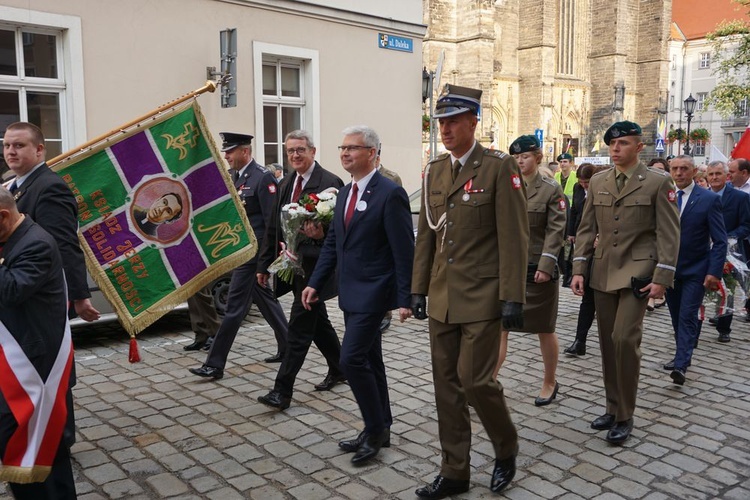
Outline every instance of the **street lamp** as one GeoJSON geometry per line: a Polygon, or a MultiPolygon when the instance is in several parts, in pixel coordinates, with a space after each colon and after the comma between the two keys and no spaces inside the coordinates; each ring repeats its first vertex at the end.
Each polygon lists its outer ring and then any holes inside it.
{"type": "Polygon", "coordinates": [[[693,114],[694,113],[697,100],[690,94],[688,98],[685,99],[684,104],[686,114],[687,124],[687,129],[686,140],[684,148],[684,155],[691,155],[690,140],[690,125],[693,114]]]}
{"type": "Polygon", "coordinates": [[[435,130],[435,122],[433,116],[433,87],[436,74],[434,71],[427,71],[425,67],[423,67],[422,80],[422,97],[423,105],[429,97],[429,105],[428,114],[430,119],[429,144],[430,160],[434,159],[437,145],[435,130]]]}

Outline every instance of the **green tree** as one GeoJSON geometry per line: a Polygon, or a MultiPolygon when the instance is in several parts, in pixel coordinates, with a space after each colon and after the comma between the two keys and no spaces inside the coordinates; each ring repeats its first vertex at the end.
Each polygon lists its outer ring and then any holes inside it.
{"type": "MultiPolygon", "coordinates": [[[[708,101],[723,117],[739,114],[739,103],[745,99],[750,100],[750,18],[724,21],[718,25],[715,30],[707,35],[707,39],[712,44],[716,66],[714,72],[717,76],[719,82],[709,96],[708,101]]],[[[744,8],[750,13],[750,0],[733,0],[744,8]]]]}

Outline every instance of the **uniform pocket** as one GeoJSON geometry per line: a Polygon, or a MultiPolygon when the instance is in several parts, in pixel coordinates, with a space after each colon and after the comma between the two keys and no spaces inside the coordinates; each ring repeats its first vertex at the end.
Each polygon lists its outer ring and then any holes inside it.
{"type": "Polygon", "coordinates": [[[461,200],[461,205],[460,223],[463,227],[472,228],[482,227],[481,226],[494,224],[494,205],[492,196],[488,193],[474,193],[470,195],[468,200],[461,200]]]}
{"type": "Polygon", "coordinates": [[[623,200],[623,206],[627,209],[623,216],[623,222],[640,223],[649,222],[652,217],[652,213],[651,198],[647,196],[629,196],[627,199],[623,200]]]}
{"type": "Polygon", "coordinates": [[[546,213],[547,207],[545,203],[533,202],[528,202],[527,207],[529,225],[531,228],[536,227],[544,227],[546,224],[546,213]]]}

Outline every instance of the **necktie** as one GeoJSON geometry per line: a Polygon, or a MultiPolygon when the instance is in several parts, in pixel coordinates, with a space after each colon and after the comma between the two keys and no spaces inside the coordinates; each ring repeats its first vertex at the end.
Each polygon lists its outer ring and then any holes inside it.
{"type": "Polygon", "coordinates": [[[303,180],[302,176],[298,175],[297,175],[294,189],[292,195],[291,202],[294,203],[298,202],[299,199],[301,194],[302,188],[302,184],[303,180]]]}
{"type": "Polygon", "coordinates": [[[616,178],[616,183],[618,191],[618,193],[621,192],[624,186],[626,179],[626,175],[623,173],[619,173],[616,178]]]}
{"type": "Polygon", "coordinates": [[[459,160],[456,160],[453,165],[452,168],[452,180],[455,181],[460,171],[462,166],[459,160]]]}
{"type": "Polygon", "coordinates": [[[683,190],[679,190],[677,193],[677,203],[678,209],[680,213],[682,212],[683,196],[684,192],[683,190]]]}
{"type": "Polygon", "coordinates": [[[9,190],[11,194],[15,194],[18,188],[16,181],[14,180],[11,185],[10,184],[9,190]]]}
{"type": "Polygon", "coordinates": [[[239,176],[239,172],[235,170],[232,170],[231,175],[233,183],[236,184],[238,180],[239,176]]]}
{"type": "Polygon", "coordinates": [[[356,183],[353,183],[351,193],[351,197],[348,204],[346,212],[344,221],[345,229],[347,228],[353,216],[357,201],[358,187],[356,183]]]}

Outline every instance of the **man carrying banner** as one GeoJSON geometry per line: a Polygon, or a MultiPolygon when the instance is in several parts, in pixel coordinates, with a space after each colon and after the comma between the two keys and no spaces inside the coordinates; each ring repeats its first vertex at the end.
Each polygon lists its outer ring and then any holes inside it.
{"type": "MultiPolygon", "coordinates": [[[[206,361],[200,368],[189,368],[190,373],[203,377],[221,379],[230,349],[250,305],[254,302],[263,316],[269,323],[275,334],[279,352],[285,352],[288,325],[284,312],[270,289],[257,285],[256,270],[258,259],[257,255],[233,271],[228,294],[226,312],[220,327],[215,336],[206,361]]],[[[258,248],[262,248],[263,237],[277,201],[277,185],[274,176],[252,159],[251,135],[231,133],[220,133],[223,141],[222,150],[230,166],[235,186],[243,204],[258,243],[258,248]]]]}
{"type": "Polygon", "coordinates": [[[72,344],[67,318],[67,304],[62,262],[54,239],[29,217],[19,213],[12,195],[5,188],[0,188],[0,317],[0,470],[0,481],[9,481],[12,494],[18,499],[75,499],[76,495],[68,447],[61,442],[66,418],[65,398],[73,361],[72,344]]]}
{"type": "MultiPolygon", "coordinates": [[[[305,275],[295,275],[292,282],[294,298],[290,312],[288,336],[288,347],[275,380],[274,389],[258,399],[264,404],[282,410],[286,409],[290,404],[296,377],[303,365],[310,346],[313,341],[328,362],[328,373],[324,380],[315,386],[315,390],[329,390],[346,379],[339,366],[341,346],[336,332],[329,319],[324,301],[334,297],[338,290],[335,279],[329,279],[321,292],[319,301],[308,310],[302,306],[301,295],[317,263],[326,229],[318,224],[318,228],[308,226],[308,231],[317,229],[318,233],[301,241],[297,248],[291,249],[300,260],[305,275]]],[[[316,150],[311,135],[302,129],[288,133],[285,139],[286,153],[294,173],[286,176],[279,186],[280,196],[260,252],[257,280],[265,288],[269,277],[268,268],[278,254],[282,240],[281,219],[281,208],[288,203],[296,203],[305,195],[319,193],[329,188],[339,189],[344,185],[340,178],[326,170],[315,160],[316,150]]]]}

